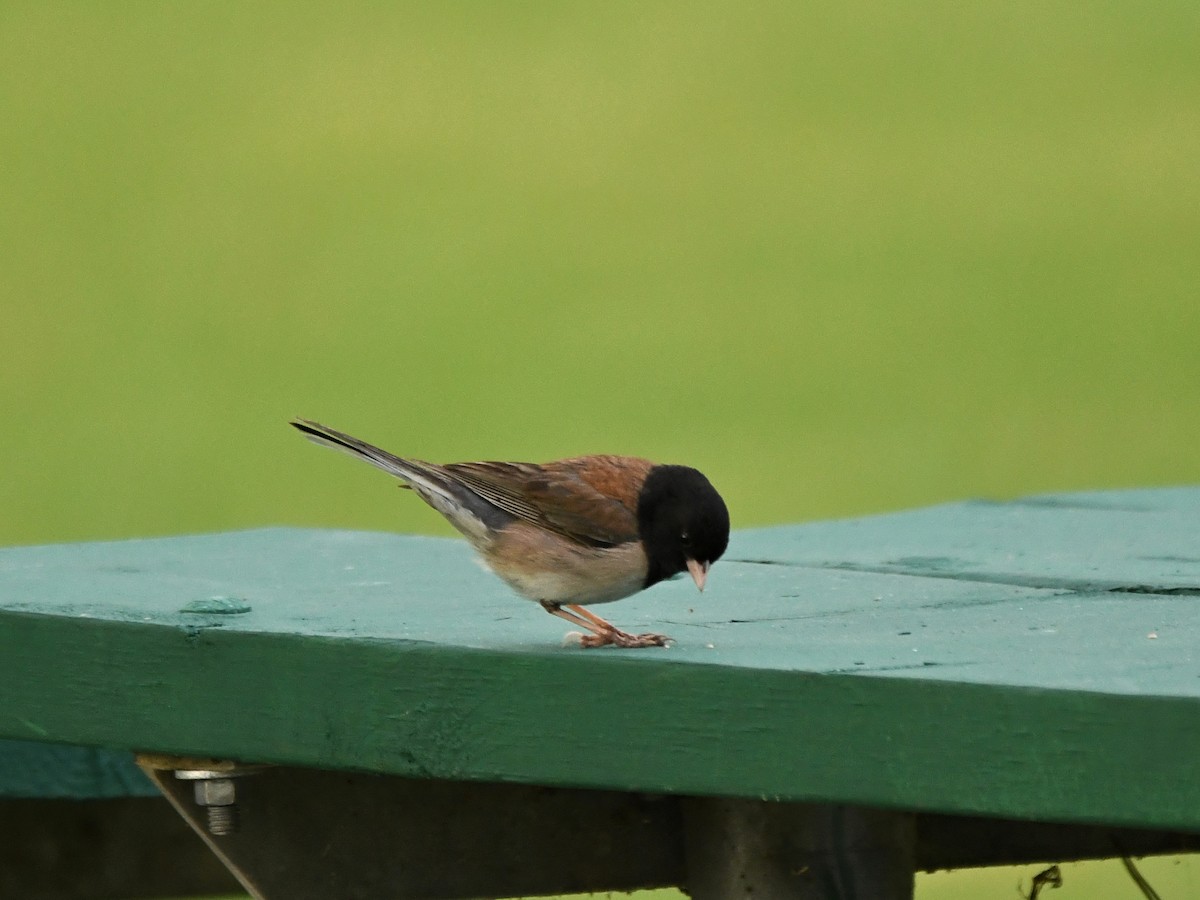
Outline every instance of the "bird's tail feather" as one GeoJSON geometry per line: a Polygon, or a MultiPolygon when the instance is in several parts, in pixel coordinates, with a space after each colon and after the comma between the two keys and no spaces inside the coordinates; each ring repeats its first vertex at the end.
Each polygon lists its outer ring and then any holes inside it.
{"type": "Polygon", "coordinates": [[[419,479],[423,475],[428,476],[428,470],[418,461],[408,460],[397,456],[359,439],[310,420],[294,419],[290,423],[314,443],[346,452],[408,482],[419,479]]]}
{"type": "Polygon", "coordinates": [[[427,503],[440,512],[460,531],[474,542],[488,540],[488,525],[501,525],[499,519],[510,517],[444,473],[440,466],[418,460],[402,458],[352,436],[310,420],[294,419],[290,423],[314,443],[334,448],[361,459],[402,480],[405,486],[413,488],[427,503]]]}

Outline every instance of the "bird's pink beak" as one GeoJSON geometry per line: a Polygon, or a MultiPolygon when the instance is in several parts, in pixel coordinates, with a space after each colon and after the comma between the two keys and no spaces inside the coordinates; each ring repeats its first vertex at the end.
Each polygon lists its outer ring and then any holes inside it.
{"type": "Polygon", "coordinates": [[[708,563],[702,563],[692,559],[687,559],[686,565],[689,572],[699,591],[703,592],[706,582],[709,565],[708,563]]]}

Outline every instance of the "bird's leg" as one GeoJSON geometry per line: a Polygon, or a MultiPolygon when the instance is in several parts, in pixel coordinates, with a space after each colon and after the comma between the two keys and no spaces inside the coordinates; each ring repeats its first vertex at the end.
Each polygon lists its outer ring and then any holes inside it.
{"type": "Polygon", "coordinates": [[[639,643],[639,638],[621,631],[581,607],[575,606],[564,609],[558,603],[544,601],[540,603],[546,611],[592,633],[579,636],[580,647],[589,648],[610,645],[632,647],[651,645],[639,643]]]}
{"type": "Polygon", "coordinates": [[[578,605],[567,605],[565,609],[560,603],[548,601],[539,601],[546,611],[592,633],[582,636],[580,642],[583,647],[587,648],[611,645],[632,648],[655,646],[665,646],[670,639],[662,634],[648,633],[633,635],[618,629],[610,623],[578,605]]]}
{"type": "Polygon", "coordinates": [[[584,620],[591,623],[589,630],[593,632],[594,638],[584,638],[583,646],[592,647],[612,644],[623,647],[637,648],[652,646],[666,646],[669,638],[663,634],[647,633],[632,635],[617,628],[605,620],[577,604],[568,604],[567,610],[584,620]]]}
{"type": "Polygon", "coordinates": [[[583,617],[562,608],[561,604],[548,601],[539,601],[541,605],[546,611],[590,632],[594,635],[598,635],[602,633],[596,624],[583,617]]]}

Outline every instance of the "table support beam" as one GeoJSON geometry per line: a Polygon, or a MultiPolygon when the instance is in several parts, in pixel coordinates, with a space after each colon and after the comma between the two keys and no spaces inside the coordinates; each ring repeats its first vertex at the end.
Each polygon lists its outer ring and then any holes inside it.
{"type": "Polygon", "coordinates": [[[909,814],[842,805],[779,803],[740,799],[694,799],[684,801],[688,890],[694,900],[731,900],[735,898],[792,898],[804,900],[911,900],[916,862],[916,816],[909,814]]]}
{"type": "MultiPolygon", "coordinates": [[[[195,780],[179,780],[160,757],[146,771],[168,800],[253,896],[267,900],[316,900],[330,897],[447,900],[485,896],[523,896],[683,886],[698,900],[755,896],[823,900],[851,898],[910,898],[914,870],[1197,851],[1200,835],[1118,828],[892,812],[859,807],[570,789],[508,784],[409,779],[363,773],[272,766],[235,777],[237,832],[214,836],[207,807],[197,805],[195,780]]],[[[210,765],[181,760],[180,768],[194,772],[210,765]]],[[[222,797],[223,791],[200,791],[205,800],[222,797]]]]}

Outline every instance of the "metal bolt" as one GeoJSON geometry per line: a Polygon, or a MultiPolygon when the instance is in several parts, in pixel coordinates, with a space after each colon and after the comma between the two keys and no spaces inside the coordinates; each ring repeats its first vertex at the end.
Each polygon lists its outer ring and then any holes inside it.
{"type": "Polygon", "coordinates": [[[196,803],[206,810],[207,829],[213,836],[222,836],[234,833],[238,830],[239,821],[235,787],[233,779],[250,772],[235,769],[225,770],[174,770],[176,779],[194,781],[194,798],[196,803]]]}

